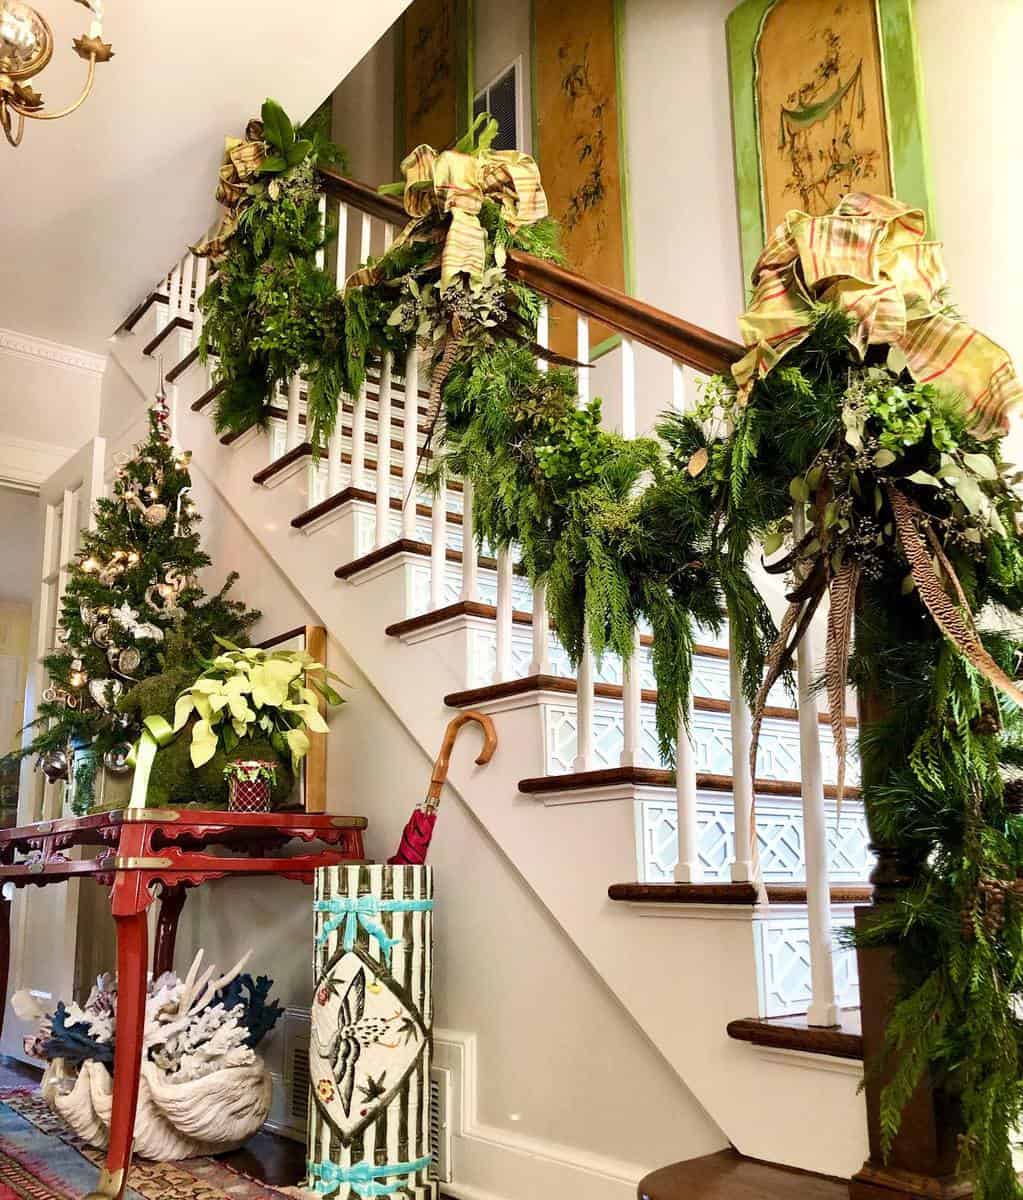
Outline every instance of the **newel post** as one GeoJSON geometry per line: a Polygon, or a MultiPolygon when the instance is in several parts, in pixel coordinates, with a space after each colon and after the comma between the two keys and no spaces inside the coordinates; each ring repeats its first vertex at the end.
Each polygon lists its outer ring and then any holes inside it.
{"type": "MultiPolygon", "coordinates": [[[[903,1112],[901,1126],[886,1162],[881,1150],[880,1095],[890,1072],[878,1072],[888,1020],[898,994],[895,944],[857,949],[864,1054],[865,1082],[870,1157],[850,1182],[850,1200],[966,1200],[974,1195],[971,1184],[957,1176],[958,1136],[962,1128],[958,1107],[924,1079],[903,1112]]],[[[874,887],[873,903],[855,908],[856,931],[867,929],[881,908],[894,902],[915,880],[923,862],[883,839],[868,801],[870,784],[879,780],[885,767],[861,750],[861,773],[868,829],[877,862],[870,880],[874,887]]],[[[858,693],[860,732],[885,719],[893,711],[890,699],[881,686],[862,687],[858,693]]]]}

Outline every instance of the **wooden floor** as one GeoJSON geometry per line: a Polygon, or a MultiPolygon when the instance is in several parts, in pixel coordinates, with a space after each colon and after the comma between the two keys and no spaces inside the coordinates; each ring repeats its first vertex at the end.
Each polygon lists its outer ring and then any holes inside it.
{"type": "Polygon", "coordinates": [[[644,1200],[848,1200],[848,1183],[774,1166],[743,1158],[732,1150],[683,1162],[656,1172],[645,1179],[640,1187],[640,1197],[644,1200]]]}

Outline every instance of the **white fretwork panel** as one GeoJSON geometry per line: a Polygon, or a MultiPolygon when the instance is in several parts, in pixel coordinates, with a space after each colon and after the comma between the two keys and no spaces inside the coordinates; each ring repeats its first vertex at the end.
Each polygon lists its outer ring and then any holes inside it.
{"type": "MultiPolygon", "coordinates": [[[[806,877],[801,800],[759,797],[756,805],[757,831],[763,874],[766,883],[801,883],[806,877]]],[[[826,804],[826,832],[830,878],[833,882],[862,883],[869,877],[874,864],[862,804],[846,801],[838,818],[833,804],[826,804]]],[[[677,811],[674,799],[640,801],[638,808],[639,879],[645,882],[671,882],[678,858],[677,811]]],[[[697,796],[697,820],[699,835],[699,856],[704,882],[728,882],[734,853],[734,814],[731,795],[700,791],[697,796]]]]}
{"type": "MultiPolygon", "coordinates": [[[[757,778],[794,782],[800,780],[799,731],[797,721],[783,718],[768,718],[763,722],[758,750],[757,778]]],[[[730,715],[726,712],[695,711],[692,722],[696,768],[701,773],[732,775],[730,715]]],[[[595,728],[594,747],[596,768],[619,766],[624,739],[624,718],[622,702],[599,699],[595,707],[595,728]]],[[[571,709],[571,742],[567,741],[569,708],[552,705],[547,711],[549,726],[549,746],[563,745],[569,765],[575,758],[575,710],[571,709]]],[[[666,765],[660,756],[653,705],[643,704],[641,712],[640,737],[640,765],[657,768],[666,765]]],[[[825,782],[834,782],[836,760],[830,729],[822,724],[819,730],[825,782]]],[[[858,780],[859,770],[855,755],[850,751],[847,767],[847,782],[853,786],[858,780]]],[[[548,773],[556,774],[571,770],[562,756],[548,761],[548,773]]]]}
{"type": "MultiPolygon", "coordinates": [[[[417,616],[430,610],[431,585],[430,564],[424,559],[412,567],[412,580],[409,616],[417,616]]],[[[462,582],[462,569],[459,563],[446,563],[442,601],[442,607],[456,602],[461,598],[462,582]]],[[[485,604],[496,605],[496,574],[492,569],[480,567],[477,578],[477,600],[485,604]]],[[[512,584],[512,603],[514,608],[529,611],[532,606],[532,593],[527,577],[515,574],[512,584]]],[[[496,642],[494,640],[489,678],[485,679],[484,683],[491,682],[493,675],[493,664],[496,660],[496,642]]]]}
{"type": "MultiPolygon", "coordinates": [[[[758,959],[761,1013],[762,1017],[777,1017],[807,1012],[812,998],[808,927],[805,912],[789,916],[770,917],[758,923],[758,959]]],[[[859,1007],[859,984],[854,951],[843,943],[842,934],[852,923],[850,916],[835,914],[833,957],[837,1005],[841,1008],[859,1007]]]]}

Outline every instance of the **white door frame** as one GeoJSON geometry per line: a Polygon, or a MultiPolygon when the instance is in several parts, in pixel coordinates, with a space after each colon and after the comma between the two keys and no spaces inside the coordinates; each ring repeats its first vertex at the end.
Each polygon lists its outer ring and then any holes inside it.
{"type": "MultiPolygon", "coordinates": [[[[53,638],[68,577],[68,567],[78,549],[81,531],[95,528],[94,503],[104,493],[105,439],[96,436],[39,485],[39,533],[40,555],[30,643],[31,655],[26,681],[25,720],[31,722],[48,682],[43,659],[53,650],[53,638]]],[[[74,983],[79,881],[66,884],[18,889],[13,900],[11,948],[11,992],[27,987],[47,997],[71,999],[74,983]],[[30,956],[25,953],[30,945],[36,948],[30,956]]],[[[64,784],[49,784],[34,768],[34,762],[27,758],[22,764],[19,793],[18,825],[61,817],[63,808],[64,784]]],[[[25,1031],[10,1011],[5,1014],[3,1051],[23,1058],[21,1039],[25,1031]]],[[[32,740],[32,730],[26,730],[24,745],[32,740]]]]}

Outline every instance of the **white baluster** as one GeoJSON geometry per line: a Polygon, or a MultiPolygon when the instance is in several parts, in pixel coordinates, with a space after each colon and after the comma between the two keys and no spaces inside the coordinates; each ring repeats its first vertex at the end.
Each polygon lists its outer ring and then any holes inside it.
{"type": "Polygon", "coordinates": [[[623,746],[620,762],[623,767],[639,766],[641,729],[641,640],[638,628],[634,633],[632,654],[623,665],[623,746]]]}
{"type": "Polygon", "coordinates": [[[343,406],[343,394],[338,397],[337,412],[333,429],[328,440],[327,457],[327,497],[335,496],[341,489],[342,481],[342,470],[343,406]]]}
{"type": "Polygon", "coordinates": [[[364,380],[358,395],[353,401],[351,473],[351,483],[353,487],[365,489],[367,485],[365,462],[366,438],[367,386],[364,380]]]}
{"type": "MultiPolygon", "coordinates": [[[[402,443],[403,464],[402,475],[402,537],[415,540],[417,509],[416,471],[418,456],[418,410],[419,364],[417,347],[413,346],[406,355],[405,372],[403,434],[402,443]]],[[[378,440],[384,435],[378,432],[378,440]]]]}
{"type": "MultiPolygon", "coordinates": [[[[321,194],[318,203],[318,211],[320,222],[320,232],[321,240],[325,237],[326,227],[326,217],[327,213],[326,204],[326,196],[321,194]]],[[[316,264],[321,270],[325,267],[326,250],[325,245],[321,245],[315,255],[316,264]]]]}
{"type": "Polygon", "coordinates": [[[193,315],[193,326],[194,344],[198,344],[204,321],[203,314],[199,302],[206,289],[208,278],[208,270],[209,264],[206,256],[196,259],[195,268],[195,305],[193,315]]]}
{"type": "Polygon", "coordinates": [[[749,762],[752,743],[752,722],[750,710],[742,691],[742,670],[734,638],[730,631],[729,646],[730,725],[731,729],[734,823],[734,858],[730,868],[732,882],[757,882],[757,865],[752,843],[753,785],[749,762]]]}
{"type": "MultiPolygon", "coordinates": [[[[589,343],[589,325],[588,318],[581,314],[577,314],[576,321],[576,357],[578,362],[582,364],[588,364],[590,360],[589,343]]],[[[581,409],[589,402],[590,394],[590,367],[581,365],[577,370],[578,386],[578,405],[581,409]]]]}
{"type": "Polygon", "coordinates": [[[623,336],[620,349],[621,353],[621,435],[627,439],[635,439],[637,425],[636,408],[635,365],[635,349],[633,340],[623,336]]]}
{"type": "Polygon", "coordinates": [[[495,682],[503,682],[512,678],[512,643],[513,621],[512,593],[513,583],[513,562],[510,548],[504,548],[498,552],[497,565],[497,590],[496,637],[497,641],[495,682]]]}
{"type": "Polygon", "coordinates": [[[584,633],[583,650],[577,670],[577,752],[573,765],[574,772],[590,771],[594,765],[593,738],[594,712],[594,659],[588,636],[584,633]]]}
{"type": "MultiPolygon", "coordinates": [[[[545,349],[549,347],[549,306],[546,301],[542,301],[537,322],[537,343],[545,349]]],[[[550,363],[544,358],[539,358],[536,363],[541,373],[547,373],[550,363]]]]}
{"type": "Polygon", "coordinates": [[[680,717],[678,731],[676,757],[676,793],[679,854],[674,876],[676,881],[682,883],[696,883],[702,879],[702,866],[699,856],[699,835],[697,815],[696,773],[696,756],[687,722],[692,720],[692,703],[691,698],[688,705],[688,718],[680,717]]]}
{"type": "Polygon", "coordinates": [[[348,237],[349,209],[343,201],[339,203],[338,216],[338,226],[336,247],[337,253],[335,275],[336,282],[339,290],[343,290],[344,284],[347,277],[348,237]]]}
{"type": "Polygon", "coordinates": [[[188,321],[192,318],[194,271],[195,267],[195,259],[192,253],[188,250],[182,261],[181,294],[181,316],[188,321]]]}
{"type": "Polygon", "coordinates": [[[300,401],[301,377],[297,372],[290,378],[288,393],[285,451],[289,451],[295,448],[301,440],[300,401]]]}
{"type": "Polygon", "coordinates": [[[360,256],[359,261],[360,265],[364,264],[370,256],[371,252],[372,234],[372,221],[370,216],[365,213],[361,213],[360,241],[360,256]]]}
{"type": "Polygon", "coordinates": [[[396,229],[393,225],[388,222],[384,224],[383,239],[383,245],[385,253],[391,246],[394,240],[396,229]]]}
{"type": "Polygon", "coordinates": [[[171,271],[168,289],[169,301],[167,307],[168,323],[180,314],[181,300],[181,262],[175,264],[171,271]]]}
{"type": "MultiPolygon", "coordinates": [[[[839,1011],[836,999],[828,859],[818,713],[813,690],[814,669],[811,628],[802,639],[797,650],[797,678],[800,743],[800,763],[804,850],[806,871],[808,928],[812,995],[807,1020],[811,1026],[831,1027],[839,1024],[839,1011]]],[[[803,506],[797,503],[793,510],[793,538],[798,543],[805,533],[803,506]]]]}
{"type": "Polygon", "coordinates": [[[530,665],[530,674],[535,675],[551,674],[549,623],[546,601],[546,584],[542,581],[537,581],[533,587],[532,626],[532,657],[530,665]]]}
{"type": "MultiPolygon", "coordinates": [[[[446,575],[447,511],[447,484],[442,482],[432,499],[431,534],[431,609],[443,607],[446,575]]],[[[463,546],[467,539],[463,526],[463,546]]]]}
{"type": "Polygon", "coordinates": [[[390,542],[390,475],[391,455],[390,450],[391,406],[393,362],[393,352],[385,351],[381,366],[377,420],[376,524],[375,544],[378,549],[390,542]]]}
{"type": "Polygon", "coordinates": [[[473,487],[469,479],[463,479],[463,517],[462,582],[460,599],[464,601],[478,601],[478,566],[473,516],[474,508],[474,496],[473,487]]]}
{"type": "Polygon", "coordinates": [[[680,413],[685,411],[685,384],[684,365],[680,362],[673,360],[671,365],[672,373],[672,397],[671,406],[674,411],[680,413]]]}

